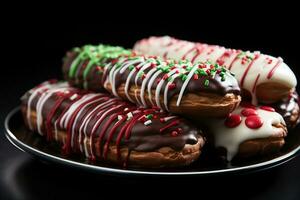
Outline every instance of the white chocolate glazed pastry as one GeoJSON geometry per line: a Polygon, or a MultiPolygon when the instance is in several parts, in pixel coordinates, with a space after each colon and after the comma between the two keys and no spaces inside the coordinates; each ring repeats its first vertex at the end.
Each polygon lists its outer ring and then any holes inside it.
{"type": "Polygon", "coordinates": [[[266,106],[256,107],[246,103],[240,106],[231,114],[225,119],[217,119],[208,121],[207,125],[214,139],[214,146],[217,148],[225,148],[227,160],[231,161],[235,157],[243,158],[248,157],[271,154],[280,150],[284,143],[284,138],[287,133],[286,125],[281,115],[275,111],[272,107],[266,106]]]}
{"type": "Polygon", "coordinates": [[[257,105],[258,102],[267,103],[272,103],[280,100],[288,96],[291,91],[293,91],[297,83],[296,77],[289,67],[285,64],[281,58],[277,58],[257,52],[241,51],[242,50],[229,49],[216,45],[211,45],[200,43],[190,42],[173,38],[171,37],[166,36],[162,37],[152,37],[138,41],[134,46],[134,50],[145,54],[152,55],[161,56],[165,58],[170,58],[179,60],[183,59],[187,59],[192,62],[205,61],[217,62],[218,64],[223,65],[233,72],[235,74],[240,86],[245,92],[244,96],[248,96],[252,98],[252,104],[257,105]]]}

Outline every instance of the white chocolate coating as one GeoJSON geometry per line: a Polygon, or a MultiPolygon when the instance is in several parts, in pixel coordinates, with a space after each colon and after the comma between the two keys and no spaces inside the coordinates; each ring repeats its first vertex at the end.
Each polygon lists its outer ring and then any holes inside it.
{"type": "Polygon", "coordinates": [[[257,129],[252,129],[247,127],[245,121],[247,117],[243,116],[241,112],[244,108],[240,106],[232,113],[240,115],[242,119],[241,123],[237,126],[232,128],[228,127],[224,124],[225,119],[220,119],[210,120],[206,123],[214,136],[215,142],[215,147],[224,147],[227,151],[227,158],[230,162],[238,152],[240,144],[248,140],[263,138],[267,138],[272,136],[277,137],[283,137],[283,132],[281,128],[277,128],[271,125],[280,124],[285,124],[284,120],[280,114],[276,112],[272,112],[261,109],[258,107],[256,108],[257,116],[261,118],[263,122],[262,126],[257,129]]]}
{"type": "Polygon", "coordinates": [[[218,64],[223,65],[229,69],[235,74],[238,81],[239,81],[240,87],[250,92],[252,99],[252,104],[257,105],[256,92],[256,87],[262,83],[271,82],[277,82],[289,88],[295,88],[297,81],[295,76],[289,67],[285,64],[281,58],[277,58],[267,55],[262,54],[259,52],[244,52],[240,50],[228,49],[215,45],[210,45],[199,43],[195,43],[182,40],[178,40],[168,36],[162,37],[151,37],[137,42],[134,47],[134,50],[145,54],[152,55],[161,56],[165,58],[170,58],[179,60],[183,59],[187,59],[192,62],[203,61],[201,62],[207,61],[218,62],[218,64]]]}

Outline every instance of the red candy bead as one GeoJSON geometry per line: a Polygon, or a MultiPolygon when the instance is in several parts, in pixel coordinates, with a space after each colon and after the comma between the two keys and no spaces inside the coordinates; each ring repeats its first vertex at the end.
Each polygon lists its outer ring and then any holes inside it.
{"type": "Polygon", "coordinates": [[[245,123],[247,127],[252,129],[256,129],[260,128],[263,124],[263,120],[260,117],[255,115],[250,115],[252,116],[248,116],[245,121],[245,123]]]}
{"type": "Polygon", "coordinates": [[[261,106],[260,109],[265,110],[271,112],[275,112],[275,109],[269,106],[261,106]]]}
{"type": "Polygon", "coordinates": [[[230,114],[232,115],[229,115],[226,119],[224,123],[225,125],[226,126],[230,128],[233,128],[237,126],[241,123],[242,120],[240,115],[234,114],[230,114]]]}
{"type": "Polygon", "coordinates": [[[255,110],[251,108],[246,108],[242,110],[241,113],[242,115],[248,117],[246,116],[256,115],[257,115],[257,114],[256,110],[255,110]]]}

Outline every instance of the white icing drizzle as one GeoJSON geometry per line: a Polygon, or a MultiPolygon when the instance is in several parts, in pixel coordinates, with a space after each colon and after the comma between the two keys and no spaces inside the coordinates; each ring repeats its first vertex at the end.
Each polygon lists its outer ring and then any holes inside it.
{"type": "MultiPolygon", "coordinates": [[[[162,86],[165,82],[166,81],[162,78],[157,85],[155,92],[155,98],[156,104],[160,109],[164,109],[161,107],[160,100],[160,93],[162,86]]],[[[176,73],[177,69],[176,68],[172,70],[168,73],[167,74],[168,78],[169,77],[176,73]]],[[[165,91],[166,89],[168,87],[165,87],[165,91]]]]}
{"type": "Polygon", "coordinates": [[[241,113],[244,107],[238,107],[232,114],[237,114],[241,116],[242,120],[240,124],[236,127],[230,128],[224,125],[224,119],[215,120],[211,120],[207,122],[209,128],[214,136],[215,140],[215,147],[224,147],[227,151],[227,158],[230,162],[238,152],[240,144],[248,140],[256,139],[261,138],[267,138],[273,136],[282,137],[282,129],[271,125],[279,124],[280,123],[285,124],[284,120],[280,114],[276,112],[272,112],[261,109],[257,107],[256,111],[257,111],[259,117],[263,120],[263,124],[260,128],[256,129],[252,129],[247,127],[245,123],[245,118],[241,113]]]}
{"type": "Polygon", "coordinates": [[[45,84],[41,85],[39,89],[38,87],[37,89],[33,91],[28,100],[27,107],[27,122],[30,129],[33,130],[33,127],[31,121],[31,108],[32,100],[40,93],[44,91],[42,90],[46,90],[49,89],[49,84],[48,86],[46,82],[45,84]]]}
{"type": "Polygon", "coordinates": [[[47,92],[42,93],[36,105],[37,124],[37,130],[40,135],[44,135],[43,130],[42,132],[43,117],[42,115],[45,102],[55,93],[58,92],[64,92],[67,90],[66,85],[66,83],[62,83],[55,86],[57,87],[51,90],[51,86],[49,86],[47,92]]]}
{"type": "MultiPolygon", "coordinates": [[[[121,69],[121,67],[117,69],[116,68],[117,64],[115,64],[112,68],[111,70],[110,68],[109,77],[109,83],[110,83],[112,87],[112,91],[115,96],[118,97],[119,97],[116,90],[115,79],[115,78],[117,74],[121,69]]],[[[123,68],[127,68],[131,65],[133,65],[140,62],[139,58],[138,60],[133,60],[128,62],[128,61],[123,63],[123,68]]],[[[122,62],[127,58],[122,58],[121,57],[120,62],[122,62]]]]}
{"type": "Polygon", "coordinates": [[[162,73],[164,73],[160,70],[156,71],[152,77],[150,79],[147,86],[148,96],[148,98],[152,106],[153,106],[155,105],[152,100],[152,86],[157,77],[162,73]]]}
{"type": "Polygon", "coordinates": [[[168,97],[169,85],[171,85],[174,81],[179,75],[180,74],[173,74],[172,76],[172,80],[168,82],[164,91],[164,105],[166,110],[169,111],[168,104],[168,97]]]}
{"type": "Polygon", "coordinates": [[[194,65],[192,69],[189,73],[186,80],[184,82],[182,86],[179,94],[178,97],[176,104],[178,106],[179,106],[185,90],[190,80],[194,74],[195,70],[196,71],[198,67],[197,65],[194,65]]]}
{"type": "MultiPolygon", "coordinates": [[[[145,97],[144,92],[145,94],[146,83],[148,83],[148,82],[151,77],[157,70],[157,68],[154,68],[152,69],[148,72],[146,77],[145,78],[142,82],[141,89],[140,97],[143,107],[147,107],[146,100],[145,102],[145,97]]],[[[150,96],[149,99],[150,101],[150,96]]]]}

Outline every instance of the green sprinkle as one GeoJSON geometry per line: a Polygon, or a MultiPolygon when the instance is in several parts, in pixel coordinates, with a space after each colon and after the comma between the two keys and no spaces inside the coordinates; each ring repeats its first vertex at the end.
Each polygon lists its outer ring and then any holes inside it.
{"type": "Polygon", "coordinates": [[[207,76],[208,75],[203,69],[199,69],[199,74],[203,76],[207,76]]]}
{"type": "Polygon", "coordinates": [[[204,85],[207,86],[209,85],[209,80],[207,80],[209,79],[205,80],[204,85]]]}
{"type": "Polygon", "coordinates": [[[225,81],[225,76],[222,76],[221,79],[221,81],[225,81]]]}
{"type": "Polygon", "coordinates": [[[172,81],[174,79],[170,76],[167,80],[168,80],[168,82],[172,81]]]}
{"type": "Polygon", "coordinates": [[[120,68],[122,64],[120,63],[116,63],[115,66],[116,64],[116,68],[120,68]]]}
{"type": "Polygon", "coordinates": [[[138,73],[138,77],[142,77],[144,73],[143,71],[142,71],[138,73]]]}
{"type": "Polygon", "coordinates": [[[149,114],[145,117],[150,120],[151,119],[153,118],[153,114],[149,114]]]}
{"type": "Polygon", "coordinates": [[[216,63],[214,66],[217,70],[220,66],[216,63]]]}
{"type": "Polygon", "coordinates": [[[170,69],[167,65],[166,67],[163,67],[162,70],[165,74],[166,73],[170,71],[170,69]]]}
{"type": "Polygon", "coordinates": [[[134,67],[135,66],[131,65],[128,67],[131,72],[134,68],[134,67]]]}
{"type": "Polygon", "coordinates": [[[223,67],[222,70],[222,72],[226,72],[227,71],[226,68],[223,67]]]}
{"type": "Polygon", "coordinates": [[[181,78],[183,82],[184,81],[187,79],[187,75],[183,74],[181,78]]]}
{"type": "Polygon", "coordinates": [[[216,74],[216,71],[211,71],[211,77],[214,78],[216,74]]]}

